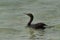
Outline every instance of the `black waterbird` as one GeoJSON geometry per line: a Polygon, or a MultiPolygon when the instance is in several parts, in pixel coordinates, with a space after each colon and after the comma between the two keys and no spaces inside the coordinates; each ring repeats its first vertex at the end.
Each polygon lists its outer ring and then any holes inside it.
{"type": "Polygon", "coordinates": [[[43,30],[47,28],[44,26],[48,26],[44,23],[41,23],[31,24],[33,20],[34,17],[33,14],[29,13],[28,14],[24,13],[30,17],[30,21],[28,22],[27,27],[35,29],[42,29],[43,30]]]}

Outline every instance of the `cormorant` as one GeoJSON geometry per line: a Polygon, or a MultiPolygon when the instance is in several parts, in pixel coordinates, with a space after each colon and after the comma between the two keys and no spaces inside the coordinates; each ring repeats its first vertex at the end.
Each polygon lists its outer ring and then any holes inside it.
{"type": "Polygon", "coordinates": [[[26,14],[26,15],[30,17],[30,21],[28,22],[27,27],[35,29],[40,29],[44,30],[46,27],[44,26],[48,26],[44,23],[41,23],[31,24],[33,20],[34,17],[33,14],[30,13],[26,14]]]}

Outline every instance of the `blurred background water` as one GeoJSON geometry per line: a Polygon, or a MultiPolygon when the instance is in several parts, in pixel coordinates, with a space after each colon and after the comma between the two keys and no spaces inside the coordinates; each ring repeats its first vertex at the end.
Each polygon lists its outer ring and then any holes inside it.
{"type": "Polygon", "coordinates": [[[0,40],[60,40],[60,0],[0,0],[0,40]],[[37,35],[36,38],[29,39],[29,32],[28,34],[26,29],[25,31],[25,25],[26,27],[28,20],[29,22],[29,17],[28,17],[23,13],[27,13],[30,12],[34,15],[34,19],[33,23],[42,22],[43,22],[48,25],[53,26],[55,26],[53,28],[44,30],[45,32],[44,33],[42,32],[40,33],[44,35],[42,36],[37,35]]]}

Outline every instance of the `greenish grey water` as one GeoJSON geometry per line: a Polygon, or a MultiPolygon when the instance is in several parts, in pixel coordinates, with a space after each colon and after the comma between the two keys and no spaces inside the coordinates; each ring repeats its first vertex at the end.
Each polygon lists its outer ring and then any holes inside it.
{"type": "Polygon", "coordinates": [[[60,0],[0,0],[0,40],[60,40],[60,0]],[[24,14],[24,13],[28,13],[31,12],[34,16],[35,17],[33,23],[42,22],[43,22],[51,26],[55,26],[52,28],[48,28],[43,32],[42,30],[41,33],[38,33],[38,31],[35,31],[36,36],[35,39],[33,35],[32,38],[33,39],[29,39],[31,35],[28,33],[25,27],[28,21],[29,21],[29,17],[24,14]],[[43,35],[40,35],[41,34],[43,35]]]}

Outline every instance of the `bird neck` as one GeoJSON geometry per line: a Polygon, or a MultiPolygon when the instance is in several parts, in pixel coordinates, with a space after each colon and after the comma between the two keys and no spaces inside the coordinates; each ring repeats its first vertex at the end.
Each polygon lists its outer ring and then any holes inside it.
{"type": "Polygon", "coordinates": [[[33,20],[33,16],[30,16],[30,20],[27,25],[30,26],[33,20]]]}

